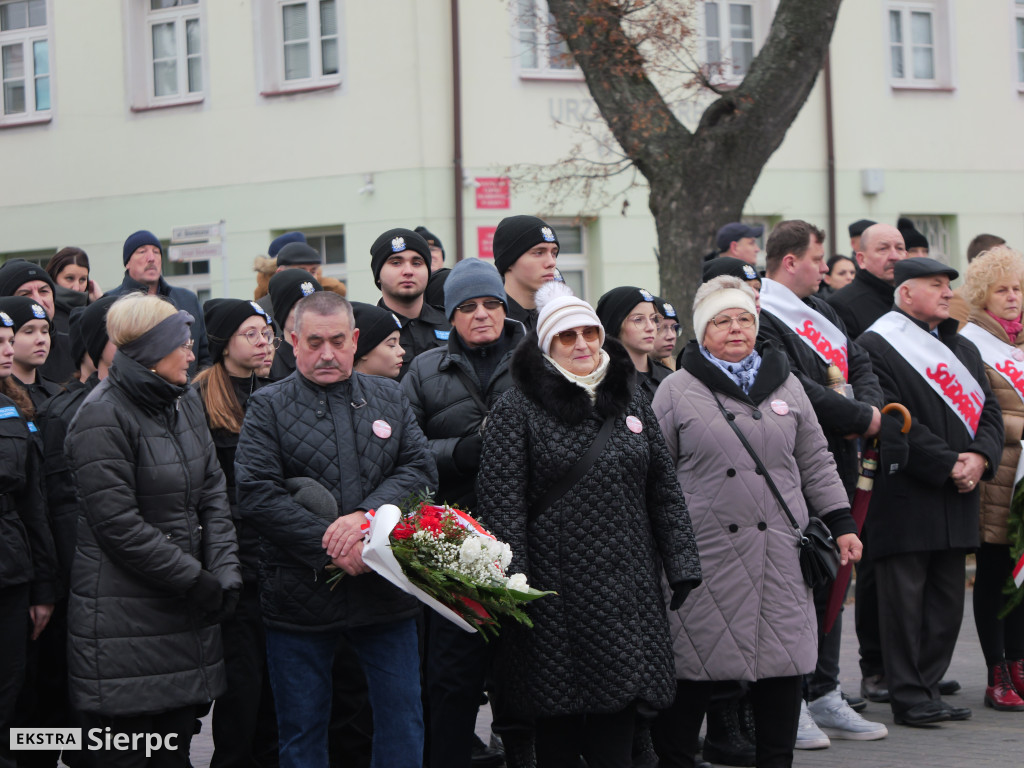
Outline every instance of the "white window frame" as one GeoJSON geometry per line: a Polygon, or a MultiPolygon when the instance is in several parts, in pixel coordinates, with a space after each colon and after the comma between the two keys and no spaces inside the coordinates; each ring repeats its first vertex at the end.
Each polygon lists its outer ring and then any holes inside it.
{"type": "Polygon", "coordinates": [[[574,61],[571,67],[551,66],[552,37],[557,38],[558,44],[565,45],[556,28],[555,22],[549,11],[547,0],[514,0],[510,3],[511,17],[511,31],[513,46],[513,58],[517,63],[520,79],[583,81],[583,72],[574,61]],[[536,55],[536,66],[527,66],[523,64],[523,57],[529,49],[536,55]],[[529,30],[535,38],[533,43],[523,41],[523,30],[529,30]],[[519,7],[527,3],[532,3],[532,10],[519,7]]]}
{"type": "Polygon", "coordinates": [[[201,0],[197,3],[151,11],[151,0],[124,0],[126,77],[130,106],[133,111],[141,111],[201,103],[205,98],[209,80],[206,11],[206,0],[201,0]],[[155,25],[173,22],[175,26],[178,93],[162,96],[155,95],[152,30],[155,25]],[[200,29],[200,67],[201,89],[193,92],[188,91],[188,61],[186,27],[188,21],[197,21],[200,29]]]}
{"type": "Polygon", "coordinates": [[[347,284],[348,274],[347,251],[343,227],[335,227],[299,230],[305,234],[309,245],[320,253],[321,261],[321,276],[334,278],[347,284]],[[328,263],[326,259],[326,237],[338,236],[342,237],[342,246],[345,258],[343,262],[328,263]]]}
{"type": "Polygon", "coordinates": [[[922,234],[928,242],[929,248],[928,257],[948,265],[952,263],[953,245],[953,232],[955,227],[956,217],[949,215],[919,214],[900,214],[899,218],[904,217],[910,219],[916,230],[922,234]]]}
{"type": "Polygon", "coordinates": [[[255,44],[261,96],[270,96],[339,88],[344,82],[346,71],[346,55],[345,0],[335,0],[336,26],[336,35],[321,35],[320,0],[253,0],[255,44]],[[306,5],[309,37],[310,77],[287,80],[285,76],[285,49],[283,15],[285,6],[306,5]],[[336,36],[338,73],[322,74],[322,41],[336,36]]]}
{"type": "Polygon", "coordinates": [[[563,249],[561,242],[556,262],[556,266],[560,273],[565,272],[577,272],[582,273],[579,287],[569,280],[569,284],[575,292],[582,288],[581,298],[586,300],[591,291],[591,272],[589,268],[588,247],[588,224],[587,220],[560,219],[545,219],[554,230],[556,234],[563,233],[570,228],[579,230],[580,236],[580,252],[563,249]]]}
{"type": "Polygon", "coordinates": [[[954,70],[952,40],[953,16],[950,0],[903,0],[898,2],[891,0],[885,4],[884,30],[886,69],[890,86],[895,89],[951,90],[954,86],[952,74],[954,70]],[[913,64],[912,15],[916,13],[928,13],[931,19],[933,78],[914,77],[913,64]],[[901,20],[901,40],[898,44],[901,48],[903,76],[899,77],[894,73],[893,64],[894,48],[897,43],[892,40],[891,13],[899,13],[901,20]]]}
{"type": "Polygon", "coordinates": [[[700,39],[699,46],[699,58],[704,75],[715,85],[738,85],[746,75],[746,71],[738,73],[733,71],[731,52],[733,43],[729,14],[731,5],[742,5],[750,7],[753,30],[753,50],[751,61],[757,56],[765,41],[772,22],[776,0],[715,0],[719,23],[718,30],[719,55],[718,60],[712,60],[709,50],[709,39],[707,35],[708,14],[713,11],[706,1],[700,3],[697,21],[700,39]],[[725,52],[729,53],[725,56],[721,55],[725,52]]]}
{"type": "Polygon", "coordinates": [[[1014,81],[1019,92],[1024,92],[1024,42],[1018,29],[1024,26],[1024,0],[1014,0],[1012,7],[1012,24],[1011,28],[1012,40],[1014,81]]]}
{"type": "MultiPolygon", "coordinates": [[[[53,46],[52,23],[52,0],[45,0],[44,4],[46,20],[44,25],[4,31],[0,31],[0,128],[37,123],[49,122],[52,118],[54,98],[53,46]],[[24,81],[25,111],[7,114],[6,91],[2,59],[2,48],[19,45],[22,47],[24,71],[20,80],[24,81]],[[49,106],[44,109],[37,109],[36,100],[36,81],[45,77],[49,80],[49,106]],[[36,72],[35,63],[35,44],[44,40],[47,44],[47,70],[44,74],[36,72]]],[[[11,5],[21,0],[0,0],[0,6],[11,5]]]]}

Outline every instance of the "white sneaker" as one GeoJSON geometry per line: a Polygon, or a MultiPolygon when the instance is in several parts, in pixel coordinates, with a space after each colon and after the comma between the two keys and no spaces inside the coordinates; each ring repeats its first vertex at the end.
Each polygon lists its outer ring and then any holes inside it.
{"type": "Polygon", "coordinates": [[[867,721],[861,715],[854,711],[842,697],[839,687],[835,690],[809,703],[809,714],[824,733],[835,738],[854,740],[876,740],[886,737],[888,732],[884,724],[867,721]]]}
{"type": "Polygon", "coordinates": [[[798,729],[795,745],[795,749],[809,750],[826,748],[830,746],[830,739],[816,724],[810,713],[806,702],[801,700],[801,706],[798,729]]]}

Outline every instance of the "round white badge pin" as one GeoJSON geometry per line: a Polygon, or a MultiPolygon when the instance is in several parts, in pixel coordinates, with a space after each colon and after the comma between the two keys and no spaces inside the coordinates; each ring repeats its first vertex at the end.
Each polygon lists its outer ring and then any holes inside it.
{"type": "Polygon", "coordinates": [[[635,416],[631,415],[626,417],[626,425],[629,430],[634,433],[637,434],[641,433],[643,427],[640,419],[635,416]]]}
{"type": "Polygon", "coordinates": [[[390,437],[392,433],[392,428],[385,420],[377,420],[373,422],[372,427],[374,434],[381,439],[386,439],[390,437]]]}
{"type": "Polygon", "coordinates": [[[789,405],[783,400],[773,400],[770,404],[771,409],[778,415],[787,415],[789,412],[789,405]]]}

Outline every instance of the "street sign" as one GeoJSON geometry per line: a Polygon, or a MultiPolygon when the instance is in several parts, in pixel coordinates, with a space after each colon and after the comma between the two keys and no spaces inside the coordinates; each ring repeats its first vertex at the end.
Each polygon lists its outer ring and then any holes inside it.
{"type": "Polygon", "coordinates": [[[216,243],[200,243],[184,245],[171,245],[168,250],[168,257],[171,262],[190,262],[207,260],[218,257],[223,256],[223,245],[220,241],[216,243]]]}
{"type": "Polygon", "coordinates": [[[206,241],[222,237],[222,221],[217,223],[176,227],[172,228],[171,243],[187,242],[206,241]]]}

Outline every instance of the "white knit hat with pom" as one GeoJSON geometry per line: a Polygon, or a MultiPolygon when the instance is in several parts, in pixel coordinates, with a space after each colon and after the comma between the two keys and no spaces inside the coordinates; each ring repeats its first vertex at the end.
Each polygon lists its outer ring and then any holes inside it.
{"type": "Polygon", "coordinates": [[[563,282],[553,280],[544,284],[535,294],[535,302],[538,309],[538,322],[537,326],[538,344],[542,352],[550,353],[551,344],[556,334],[566,330],[582,326],[597,326],[600,330],[600,342],[603,347],[605,339],[605,331],[595,311],[588,303],[574,295],[571,288],[563,282]]]}

